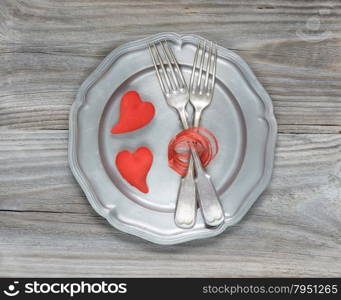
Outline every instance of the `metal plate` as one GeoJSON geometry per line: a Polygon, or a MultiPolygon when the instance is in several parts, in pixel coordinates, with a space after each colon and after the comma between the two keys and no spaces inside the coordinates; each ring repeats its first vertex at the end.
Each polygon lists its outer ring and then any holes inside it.
{"type": "Polygon", "coordinates": [[[225,210],[225,223],[217,228],[206,228],[199,210],[196,225],[191,229],[179,229],[174,222],[174,211],[180,176],[168,167],[167,156],[168,141],[181,129],[176,112],[167,106],[157,81],[147,47],[147,43],[167,39],[172,48],[188,81],[197,43],[205,39],[195,35],[186,35],[182,36],[172,33],[162,33],[145,39],[128,43],[112,51],[82,85],[70,112],[69,163],[75,177],[84,191],[93,208],[116,228],[159,244],[173,244],[195,239],[215,236],[241,219],[269,183],[272,171],[276,136],[276,123],[270,98],[247,65],[238,55],[222,47],[218,47],[218,58],[216,88],[212,104],[203,114],[201,126],[205,127],[215,133],[219,143],[219,153],[207,168],[218,191],[225,210]],[[151,192],[144,194],[128,184],[119,174],[114,164],[115,154],[124,149],[133,150],[142,145],[149,147],[155,156],[147,181],[151,192]],[[110,134],[110,128],[118,121],[121,95],[130,90],[136,90],[144,100],[152,102],[156,109],[156,115],[152,122],[144,128],[127,134],[115,135],[110,134]]]}

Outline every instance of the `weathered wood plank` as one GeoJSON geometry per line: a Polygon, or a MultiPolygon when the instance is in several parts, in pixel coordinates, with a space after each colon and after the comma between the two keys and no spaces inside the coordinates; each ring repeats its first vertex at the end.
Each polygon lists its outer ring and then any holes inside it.
{"type": "Polygon", "coordinates": [[[0,276],[282,276],[341,276],[341,136],[337,134],[281,134],[278,139],[274,172],[271,184],[241,223],[228,230],[220,236],[209,240],[195,241],[181,245],[164,247],[155,245],[111,228],[104,220],[93,212],[80,189],[73,179],[67,164],[67,131],[22,131],[8,130],[0,133],[0,276]]]}
{"type": "Polygon", "coordinates": [[[318,133],[338,133],[341,129],[341,69],[340,60],[341,20],[338,16],[341,12],[340,1],[323,2],[319,1],[212,1],[128,1],[81,1],[3,0],[0,4],[0,89],[0,129],[68,129],[68,112],[80,84],[110,50],[123,43],[162,31],[169,31],[198,33],[236,51],[248,62],[273,99],[280,132],[318,133]]]}

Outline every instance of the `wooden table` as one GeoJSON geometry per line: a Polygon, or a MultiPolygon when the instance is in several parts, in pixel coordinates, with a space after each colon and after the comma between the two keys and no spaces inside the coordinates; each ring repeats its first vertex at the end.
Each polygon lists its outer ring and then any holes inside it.
{"type": "Polygon", "coordinates": [[[341,1],[303,1],[239,0],[173,1],[45,0],[0,0],[0,276],[265,276],[341,276],[341,17],[341,1]],[[158,246],[114,229],[93,211],[70,171],[67,160],[68,114],[80,84],[112,49],[123,43],[163,31],[199,34],[235,51],[247,61],[272,98],[279,127],[274,173],[271,184],[242,221],[218,237],[174,246],[158,246]]]}

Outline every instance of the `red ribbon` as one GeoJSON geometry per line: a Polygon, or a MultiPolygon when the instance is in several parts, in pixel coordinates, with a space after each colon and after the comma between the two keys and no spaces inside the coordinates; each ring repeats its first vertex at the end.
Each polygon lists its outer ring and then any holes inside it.
{"type": "Polygon", "coordinates": [[[170,167],[182,176],[186,175],[188,167],[190,155],[190,147],[192,147],[196,150],[201,161],[203,166],[205,167],[213,160],[216,155],[218,151],[218,143],[216,138],[211,131],[201,127],[197,127],[184,130],[179,133],[174,137],[171,140],[168,147],[168,162],[170,167]]]}

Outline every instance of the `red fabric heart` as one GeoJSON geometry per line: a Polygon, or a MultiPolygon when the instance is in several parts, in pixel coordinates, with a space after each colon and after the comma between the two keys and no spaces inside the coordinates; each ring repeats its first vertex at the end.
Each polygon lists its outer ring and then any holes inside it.
{"type": "Polygon", "coordinates": [[[148,124],[153,118],[155,113],[155,109],[152,103],[142,101],[140,95],[135,91],[130,91],[123,95],[120,105],[120,115],[119,120],[111,130],[111,134],[116,134],[129,132],[140,128],[148,124]]]}
{"type": "Polygon", "coordinates": [[[153,155],[151,151],[146,147],[139,147],[133,154],[127,150],[122,151],[117,154],[116,159],[116,164],[117,168],[124,179],[129,183],[144,193],[148,193],[149,190],[146,181],[147,176],[152,164],[153,159],[153,155]]]}

